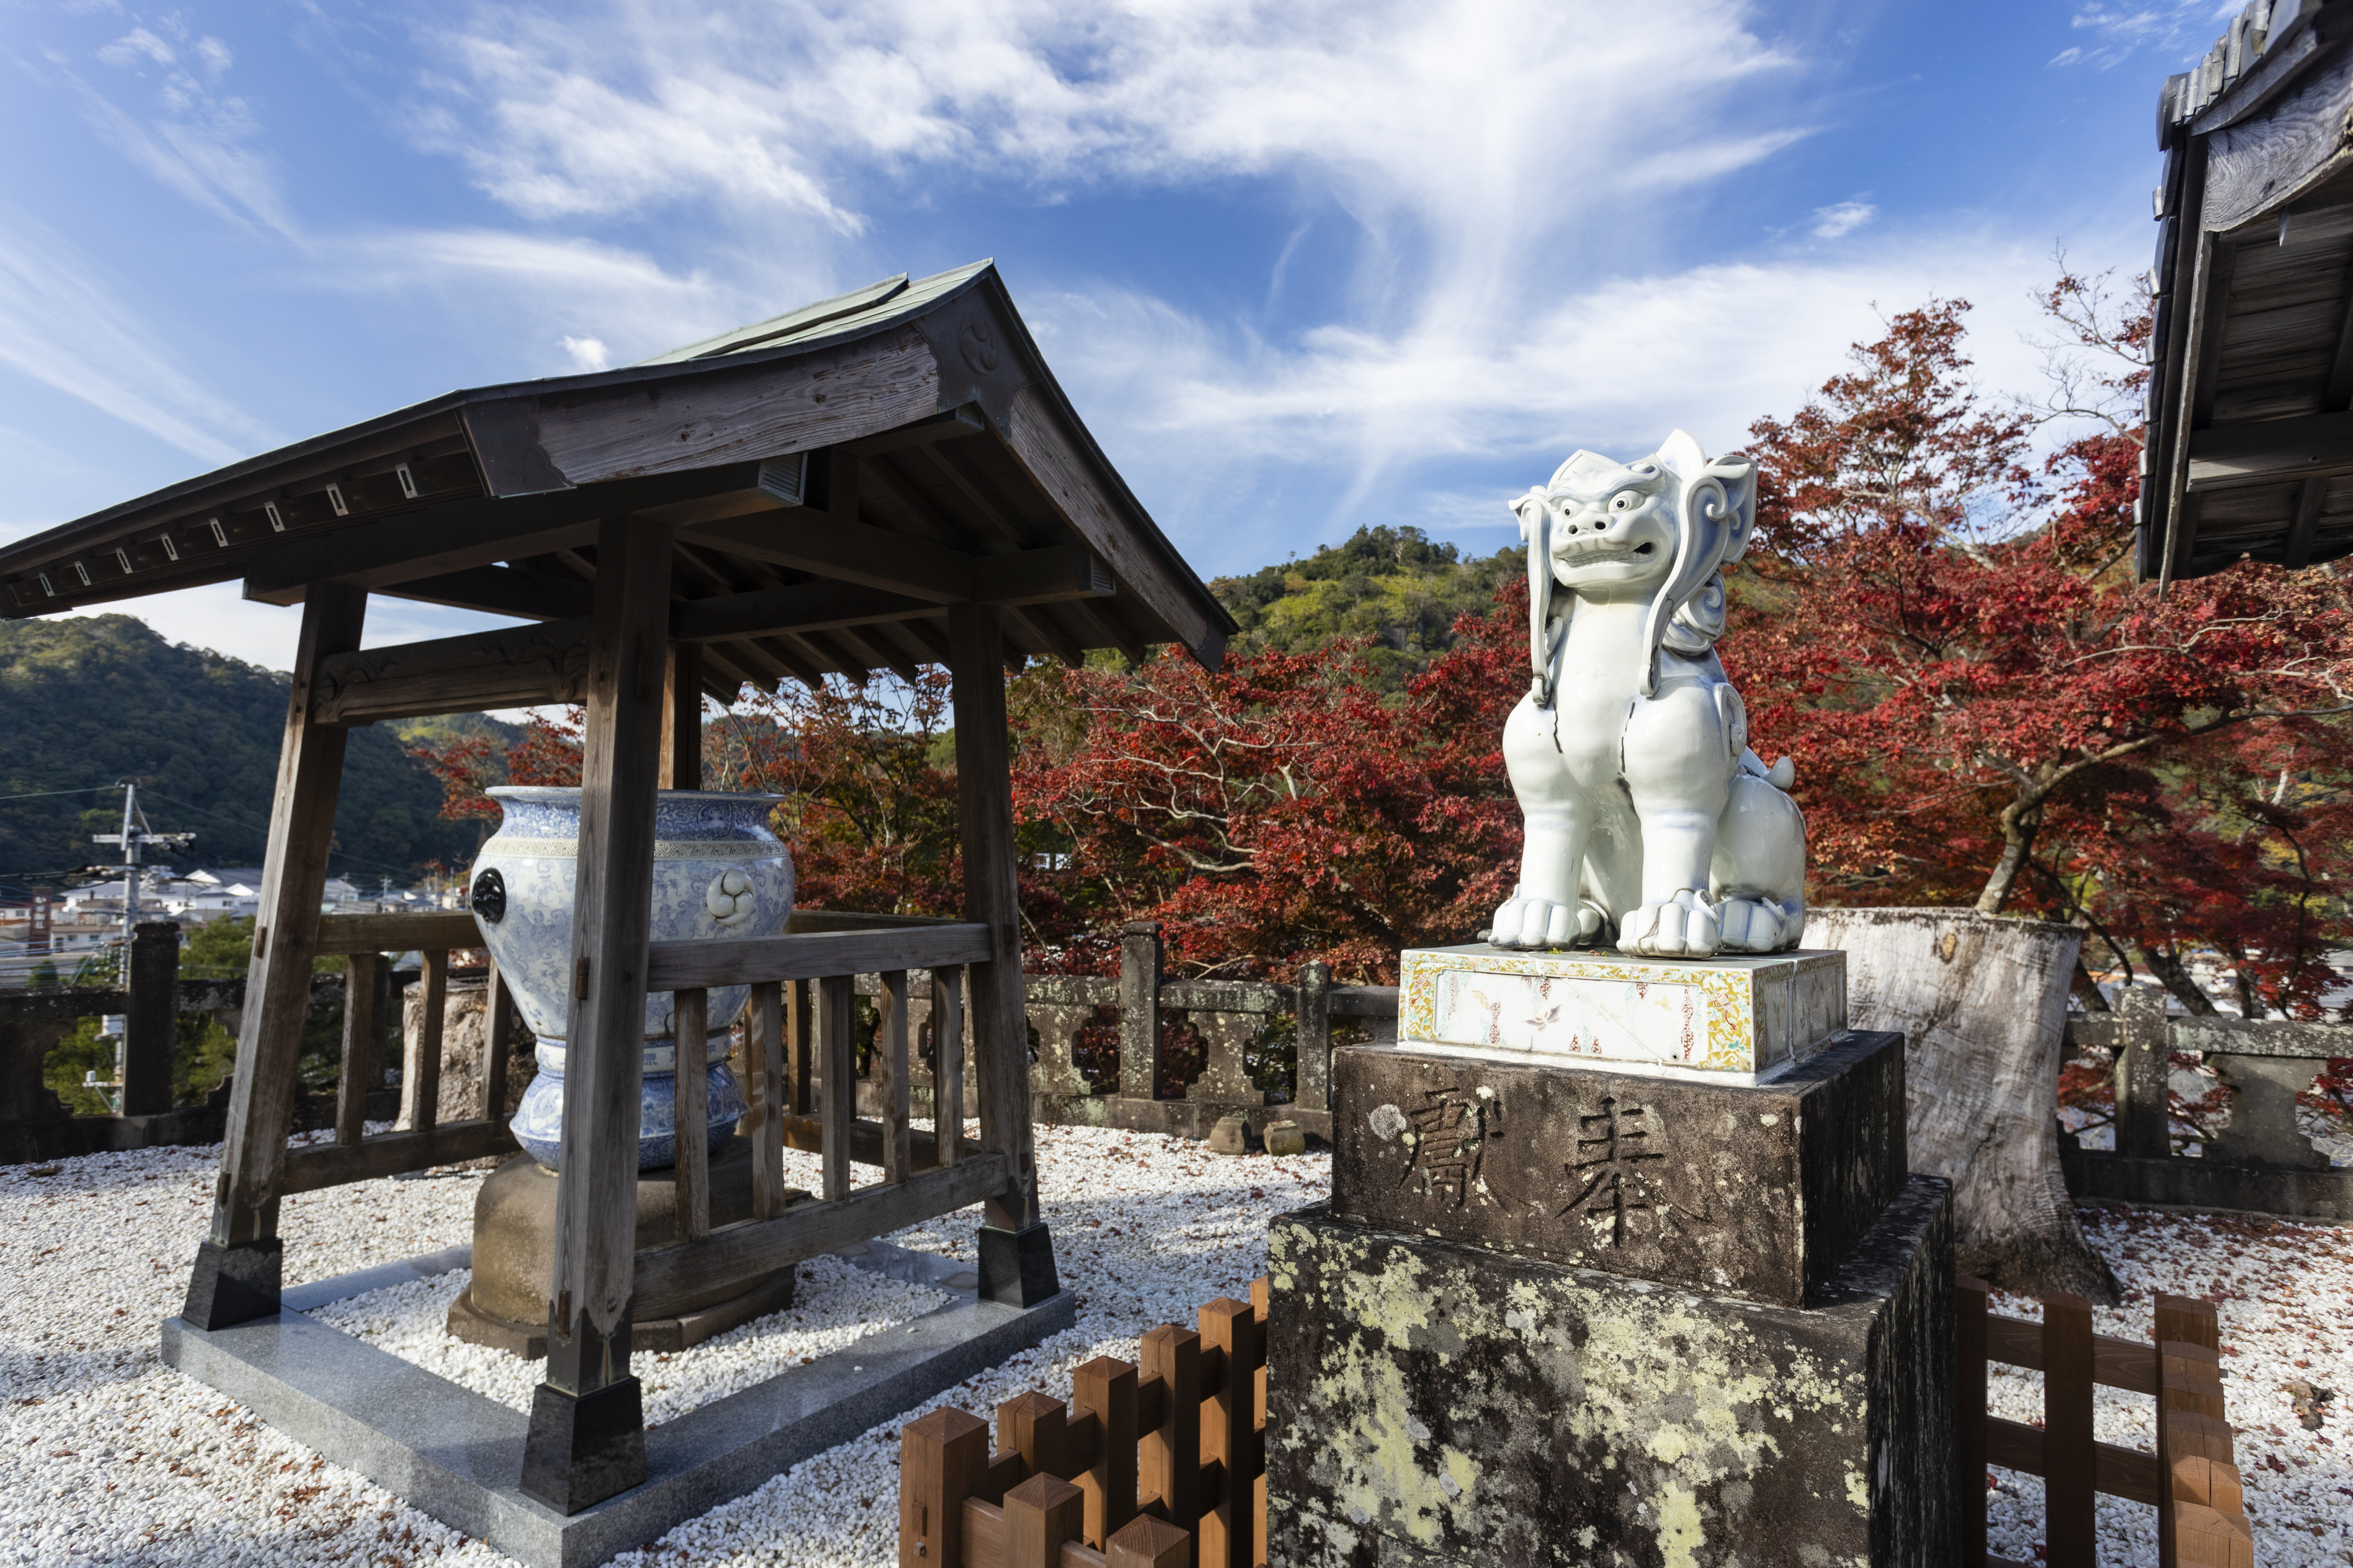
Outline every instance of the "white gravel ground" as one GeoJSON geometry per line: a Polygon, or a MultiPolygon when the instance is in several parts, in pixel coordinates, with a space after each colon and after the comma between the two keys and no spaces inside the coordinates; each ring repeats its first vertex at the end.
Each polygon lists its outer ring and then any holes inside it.
{"type": "MultiPolygon", "coordinates": [[[[680,1353],[636,1355],[647,1426],[658,1425],[921,1315],[950,1300],[945,1291],[886,1278],[830,1255],[800,1265],[795,1307],[747,1323],[680,1353]]],[[[450,1305],[470,1280],[470,1269],[460,1269],[331,1303],[309,1315],[511,1408],[528,1413],[544,1364],[490,1348],[458,1342],[443,1331],[450,1305]]]]}
{"type": "MultiPolygon", "coordinates": [[[[484,1568],[508,1561],[274,1433],[215,1393],[161,1366],[155,1325],[178,1309],[218,1157],[217,1146],[92,1156],[51,1167],[0,1166],[0,1273],[11,1285],[0,1318],[0,1563],[427,1563],[484,1568]]],[[[2161,1289],[2221,1300],[2229,1396],[2262,1563],[2271,1568],[2352,1563],[2353,1456],[2340,1423],[2353,1398],[2353,1233],[2316,1226],[2086,1210],[2087,1228],[2137,1297],[2122,1312],[2100,1314],[2104,1331],[2146,1338],[2149,1292],[2161,1289]],[[2317,1434],[2299,1426],[2283,1385],[2295,1378],[2337,1393],[2317,1434]]],[[[1186,1141],[1093,1130],[1039,1130],[1041,1177],[1063,1280],[1082,1299],[1076,1328],[944,1398],[981,1415],[1028,1386],[1067,1398],[1071,1367],[1101,1352],[1134,1359],[1140,1331],[1163,1320],[1190,1323],[1197,1306],[1218,1294],[1240,1296],[1263,1266],[1267,1218],[1325,1195],[1328,1157],[1224,1159],[1186,1141]]],[[[894,1560],[896,1430],[912,1410],[617,1561],[631,1567],[692,1563],[880,1567],[894,1560]]],[[[317,1279],[466,1241],[478,1174],[372,1183],[287,1199],[282,1221],[289,1280],[317,1279]]],[[[765,1320],[700,1350],[725,1352],[698,1371],[686,1357],[640,1359],[651,1407],[670,1415],[787,1359],[851,1341],[844,1292],[912,1289],[824,1261],[811,1266],[798,1322],[765,1320]]],[[[450,1275],[325,1310],[398,1352],[441,1358],[444,1373],[471,1382],[460,1347],[403,1343],[401,1326],[443,1309],[463,1276],[450,1275]]],[[[1996,1549],[2032,1561],[2034,1481],[1997,1470],[1996,1549]]],[[[2115,1503],[2103,1563],[2153,1563],[2149,1511],[2115,1503]]],[[[971,1258],[976,1209],[892,1237],[900,1244],[971,1258]]],[[[2029,1373],[1997,1381],[1997,1408],[2019,1420],[2039,1417],[2039,1389],[2029,1373]]],[[[2131,1396],[2104,1395],[2101,1436],[2144,1443],[2131,1396]]],[[[884,1293],[871,1301],[887,1314],[922,1310],[921,1300],[884,1293]]],[[[2000,1310],[2028,1315],[2033,1304],[2004,1300],[2000,1310]]]]}

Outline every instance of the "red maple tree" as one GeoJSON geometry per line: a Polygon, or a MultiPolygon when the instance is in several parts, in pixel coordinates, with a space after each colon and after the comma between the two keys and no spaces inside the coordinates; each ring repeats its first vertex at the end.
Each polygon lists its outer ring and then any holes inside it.
{"type": "Polygon", "coordinates": [[[2092,281],[2063,277],[2048,302],[2079,350],[2110,353],[2116,368],[2062,381],[2064,411],[2110,410],[2109,421],[2030,467],[2031,410],[1989,408],[1968,384],[1962,300],[1939,300],[1899,315],[1796,416],[1751,426],[1761,475],[1758,545],[1735,591],[1745,603],[1722,649],[1746,699],[1759,745],[1795,753],[1820,902],[1969,904],[1982,913],[2030,910],[2083,923],[2128,975],[2137,957],[2194,1012],[2214,1010],[2192,955],[2218,954],[2245,1010],[2311,1013],[2334,976],[2326,956],[2353,936],[2328,879],[2342,877],[2353,737],[2345,721],[2353,674],[2353,594],[2337,566],[2290,573],[2246,562],[2163,593],[2133,580],[2130,563],[2141,432],[2112,411],[2139,389],[2147,319],[2109,308],[2092,281]]]}
{"type": "Polygon", "coordinates": [[[706,729],[704,773],[708,788],[782,794],[772,825],[793,849],[797,906],[869,911],[951,916],[963,905],[955,778],[948,752],[949,679],[944,669],[923,666],[913,683],[888,674],[860,682],[832,679],[813,689],[790,681],[768,690],[745,688],[741,701],[706,729]]]}
{"type": "Polygon", "coordinates": [[[1171,651],[1133,670],[1099,667],[1032,672],[1015,770],[1017,814],[1058,828],[1069,850],[1060,879],[1067,907],[1105,919],[1155,918],[1164,922],[1171,962],[1196,973],[1268,974],[1321,958],[1345,981],[1394,981],[1400,947],[1470,939],[1507,890],[1520,831],[1499,758],[1502,720],[1519,692],[1517,627],[1508,611],[1461,622],[1462,639],[1391,701],[1374,689],[1361,643],[1343,640],[1309,656],[1275,651],[1232,658],[1214,674],[1171,651]]]}
{"type": "Polygon", "coordinates": [[[483,818],[497,821],[502,810],[485,792],[499,785],[577,787],[580,779],[585,710],[574,707],[561,720],[533,712],[516,737],[504,741],[493,731],[477,731],[412,743],[407,749],[443,785],[445,795],[441,815],[453,819],[483,818]]]}

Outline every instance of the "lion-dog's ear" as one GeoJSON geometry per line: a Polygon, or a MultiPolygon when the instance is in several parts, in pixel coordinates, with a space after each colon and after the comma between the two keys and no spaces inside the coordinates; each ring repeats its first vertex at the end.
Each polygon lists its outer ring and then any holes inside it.
{"type": "Polygon", "coordinates": [[[1672,615],[1689,596],[1701,590],[1719,568],[1745,550],[1754,516],[1754,464],[1742,458],[1711,464],[1696,439],[1678,429],[1660,447],[1657,459],[1674,477],[1676,531],[1673,565],[1666,583],[1650,606],[1639,690],[1645,697],[1654,695],[1658,650],[1672,615]]]}
{"type": "Polygon", "coordinates": [[[1552,706],[1551,645],[1547,624],[1551,616],[1554,584],[1550,546],[1551,512],[1546,489],[1534,486],[1526,494],[1511,503],[1526,546],[1530,609],[1530,658],[1535,706],[1540,710],[1552,706]]]}

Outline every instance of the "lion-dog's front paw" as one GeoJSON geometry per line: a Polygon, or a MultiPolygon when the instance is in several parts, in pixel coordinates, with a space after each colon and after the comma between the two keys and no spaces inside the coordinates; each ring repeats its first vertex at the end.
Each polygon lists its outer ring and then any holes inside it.
{"type": "Polygon", "coordinates": [[[1625,915],[1620,922],[1619,951],[1628,953],[1664,957],[1704,957],[1714,955],[1723,944],[1717,913],[1703,890],[1680,889],[1671,900],[1647,903],[1625,915]]]}
{"type": "Polygon", "coordinates": [[[1591,939],[1600,925],[1600,912],[1578,904],[1559,903],[1515,891],[1514,896],[1498,910],[1488,939],[1493,946],[1514,949],[1567,948],[1591,939]]]}
{"type": "Polygon", "coordinates": [[[1774,904],[1752,899],[1731,899],[1717,907],[1724,949],[1736,952],[1776,952],[1795,941],[1797,933],[1791,927],[1794,922],[1774,904]]]}

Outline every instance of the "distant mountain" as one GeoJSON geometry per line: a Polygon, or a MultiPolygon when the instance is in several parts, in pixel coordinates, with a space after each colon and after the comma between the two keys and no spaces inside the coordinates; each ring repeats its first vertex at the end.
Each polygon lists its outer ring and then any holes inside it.
{"type": "Polygon", "coordinates": [[[1209,586],[1242,627],[1232,645],[1240,652],[1271,647],[1295,652],[1310,651],[1340,635],[1372,638],[1371,659],[1381,685],[1393,688],[1452,643],[1451,624],[1460,615],[1489,612],[1497,585],[1525,572],[1525,549],[1510,545],[1491,557],[1462,559],[1455,545],[1431,543],[1419,528],[1362,528],[1345,542],[1242,576],[1217,579],[1209,586]]]}
{"type": "MultiPolygon", "coordinates": [[[[87,618],[0,622],[0,879],[119,858],[119,851],[90,843],[92,835],[119,829],[122,803],[115,781],[133,777],[147,820],[155,830],[194,830],[198,837],[178,866],[261,864],[288,697],[288,677],[190,646],[171,644],[133,616],[113,615],[87,618]]],[[[347,746],[331,868],[364,886],[387,874],[402,880],[427,861],[463,865],[484,834],[481,825],[441,819],[442,788],[403,748],[403,736],[391,725],[353,729],[347,746]]],[[[398,727],[422,733],[492,724],[470,716],[398,727]]]]}

